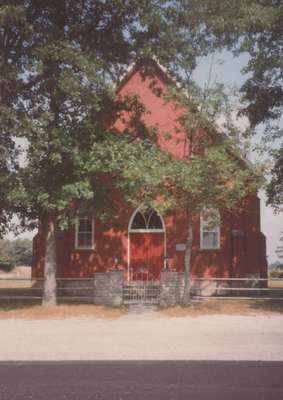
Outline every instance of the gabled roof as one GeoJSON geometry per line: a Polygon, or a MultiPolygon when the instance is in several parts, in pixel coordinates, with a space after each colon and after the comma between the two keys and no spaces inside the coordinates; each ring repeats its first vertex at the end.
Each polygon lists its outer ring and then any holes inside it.
{"type": "MultiPolygon", "coordinates": [[[[136,71],[140,69],[143,66],[154,67],[157,71],[163,78],[165,82],[176,85],[177,88],[181,88],[180,84],[175,78],[171,76],[167,68],[160,63],[157,57],[151,56],[153,57],[142,57],[137,60],[132,62],[121,76],[118,81],[116,85],[116,91],[119,92],[124,85],[129,81],[136,71]]],[[[239,161],[241,163],[247,168],[252,168],[252,163],[247,159],[237,154],[237,151],[238,150],[229,145],[228,150],[232,156],[236,157],[239,161]]],[[[210,134],[217,138],[223,137],[223,133],[214,127],[209,130],[210,134]]],[[[190,97],[188,93],[185,93],[186,96],[190,97]]]]}
{"type": "Polygon", "coordinates": [[[156,57],[143,57],[133,62],[129,65],[127,69],[121,76],[118,81],[116,85],[116,90],[118,91],[128,82],[135,72],[141,68],[143,66],[153,67],[156,69],[166,82],[174,84],[178,86],[178,82],[171,76],[166,67],[161,64],[156,57]]]}

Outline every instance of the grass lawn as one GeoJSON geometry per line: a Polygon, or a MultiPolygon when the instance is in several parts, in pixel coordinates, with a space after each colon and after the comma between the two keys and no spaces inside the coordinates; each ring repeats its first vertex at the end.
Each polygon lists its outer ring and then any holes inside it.
{"type": "Polygon", "coordinates": [[[278,313],[283,314],[283,301],[274,299],[270,300],[247,300],[209,299],[210,300],[194,301],[189,307],[182,307],[180,306],[164,309],[160,311],[163,315],[175,317],[181,317],[186,316],[197,317],[203,315],[213,315],[217,314],[230,315],[269,315],[272,313],[278,313]]]}
{"type": "Polygon", "coordinates": [[[279,280],[277,280],[269,279],[268,283],[268,287],[271,288],[283,288],[283,279],[279,280]]]}
{"type": "Polygon", "coordinates": [[[0,274],[0,288],[29,288],[33,286],[34,281],[31,280],[31,268],[29,267],[15,267],[11,272],[7,272],[1,271],[0,274]]]}
{"type": "Polygon", "coordinates": [[[75,304],[64,304],[53,307],[42,307],[38,302],[26,300],[24,304],[19,302],[13,301],[0,302],[0,319],[9,318],[36,319],[62,319],[72,317],[79,317],[90,316],[105,319],[115,319],[121,317],[126,313],[126,309],[122,307],[120,308],[93,305],[75,304]]]}
{"type": "MultiPolygon", "coordinates": [[[[55,307],[42,307],[38,301],[25,300],[25,302],[15,301],[0,302],[0,319],[7,318],[40,319],[62,319],[72,317],[83,317],[85,316],[106,319],[116,319],[125,315],[129,310],[125,307],[117,308],[93,305],[73,304],[62,304],[55,307]]],[[[205,315],[214,315],[218,314],[227,315],[270,315],[276,313],[283,314],[283,301],[275,300],[218,300],[212,299],[201,301],[193,302],[191,306],[185,307],[180,306],[163,309],[157,309],[157,314],[161,316],[172,317],[197,317],[205,315]]]]}

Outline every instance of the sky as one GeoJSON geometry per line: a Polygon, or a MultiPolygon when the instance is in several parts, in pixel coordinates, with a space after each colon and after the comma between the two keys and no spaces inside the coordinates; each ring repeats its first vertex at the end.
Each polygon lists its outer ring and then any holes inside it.
{"type": "MultiPolygon", "coordinates": [[[[211,83],[218,82],[224,83],[227,86],[235,86],[240,87],[244,82],[247,76],[242,74],[241,69],[248,63],[248,56],[244,54],[236,58],[234,58],[232,54],[226,51],[224,51],[215,55],[204,58],[199,61],[198,66],[193,75],[193,77],[201,87],[204,87],[208,79],[211,66],[212,64],[211,83]]],[[[268,263],[272,263],[278,259],[275,252],[276,248],[279,244],[280,232],[283,232],[283,214],[279,215],[275,215],[271,207],[266,206],[266,198],[264,191],[260,191],[259,196],[261,200],[261,228],[266,237],[268,263]]],[[[35,233],[27,232],[19,236],[24,237],[31,238],[35,233]]],[[[14,237],[12,233],[7,238],[13,239],[14,237]]],[[[245,124],[247,121],[240,121],[239,123],[245,124]]],[[[251,155],[252,158],[256,155],[251,155]]]]}
{"type": "MultiPolygon", "coordinates": [[[[218,82],[233,87],[235,86],[240,87],[245,82],[247,75],[242,74],[241,69],[248,63],[248,56],[244,54],[239,57],[234,58],[232,54],[226,51],[224,51],[213,56],[210,56],[201,60],[200,61],[197,68],[192,76],[202,88],[208,80],[210,68],[212,64],[212,77],[211,82],[218,82]]],[[[280,232],[283,232],[283,214],[279,215],[275,215],[271,207],[266,206],[266,197],[264,191],[262,190],[258,193],[261,200],[261,231],[265,234],[266,239],[268,262],[269,264],[279,259],[278,258],[275,252],[276,248],[279,244],[280,232]]],[[[251,154],[251,159],[255,159],[259,157],[255,154],[251,154]]],[[[247,121],[241,121],[244,125],[247,121]]],[[[253,141],[257,141],[256,137],[253,141]]]]}

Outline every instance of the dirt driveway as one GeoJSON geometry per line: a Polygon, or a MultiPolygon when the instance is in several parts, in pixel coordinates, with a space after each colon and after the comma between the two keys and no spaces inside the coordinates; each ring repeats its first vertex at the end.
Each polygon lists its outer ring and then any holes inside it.
{"type": "Polygon", "coordinates": [[[28,320],[24,319],[0,319],[0,360],[153,360],[283,360],[283,316],[278,314],[254,316],[206,315],[196,317],[188,316],[175,317],[163,315],[157,312],[150,311],[143,313],[129,313],[114,319],[104,319],[91,316],[56,319],[52,318],[28,320]]]}

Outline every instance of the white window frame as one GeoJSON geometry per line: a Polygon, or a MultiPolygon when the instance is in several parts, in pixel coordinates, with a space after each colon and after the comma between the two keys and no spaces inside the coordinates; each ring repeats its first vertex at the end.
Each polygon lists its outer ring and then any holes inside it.
{"type": "MultiPolygon", "coordinates": [[[[93,250],[94,248],[94,235],[95,225],[95,221],[93,213],[90,214],[92,223],[91,226],[92,226],[91,237],[91,246],[79,246],[78,240],[79,228],[79,220],[84,217],[83,215],[79,215],[76,217],[75,226],[75,249],[78,250],[93,250]]],[[[89,215],[85,216],[88,217],[88,216],[89,215]]]]}
{"type": "Polygon", "coordinates": [[[200,249],[203,250],[218,250],[221,248],[220,237],[220,226],[221,222],[219,210],[213,210],[213,212],[218,213],[219,219],[219,223],[215,228],[215,229],[208,231],[210,230],[204,230],[204,223],[203,212],[201,213],[200,218],[200,249]],[[216,232],[217,234],[217,246],[215,247],[210,247],[204,246],[203,239],[203,233],[206,232],[216,232]]]}

